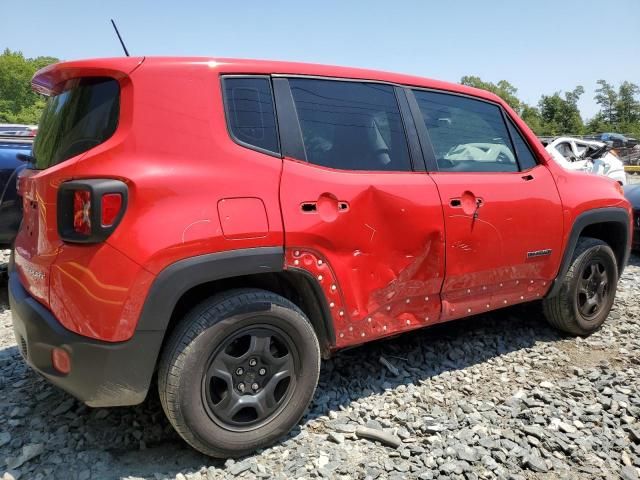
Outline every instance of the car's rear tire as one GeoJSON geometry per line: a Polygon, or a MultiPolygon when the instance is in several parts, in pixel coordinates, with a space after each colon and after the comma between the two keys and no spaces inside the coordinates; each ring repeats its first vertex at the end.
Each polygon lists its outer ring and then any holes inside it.
{"type": "Polygon", "coordinates": [[[572,258],[571,265],[564,278],[558,294],[543,301],[543,307],[546,318],[551,325],[563,331],[574,335],[585,336],[590,334],[599,329],[609,314],[614,301],[618,278],[618,270],[615,256],[611,248],[603,241],[587,237],[581,237],[578,242],[572,258]]]}
{"type": "Polygon", "coordinates": [[[176,326],[162,354],[158,372],[158,384],[161,403],[169,420],[178,433],[193,447],[206,455],[223,458],[240,456],[269,445],[287,433],[302,417],[315,391],[320,370],[320,349],[313,327],[302,311],[284,297],[263,290],[241,289],[217,295],[197,306],[176,326]]]}

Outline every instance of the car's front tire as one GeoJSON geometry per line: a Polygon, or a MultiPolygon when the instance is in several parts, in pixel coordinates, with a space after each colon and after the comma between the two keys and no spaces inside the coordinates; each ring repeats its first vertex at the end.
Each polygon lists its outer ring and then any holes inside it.
{"type": "Polygon", "coordinates": [[[311,324],[302,311],[284,297],[263,290],[245,289],[230,291],[212,298],[194,308],[175,328],[163,352],[158,371],[158,383],[161,402],[168,418],[175,429],[189,444],[206,455],[217,457],[231,457],[240,456],[271,444],[288,432],[302,417],[315,391],[320,370],[320,352],[317,338],[311,324]]]}
{"type": "Polygon", "coordinates": [[[603,241],[587,237],[581,237],[578,242],[572,258],[571,265],[564,278],[559,293],[553,297],[543,300],[543,307],[546,318],[551,325],[565,332],[575,335],[585,336],[592,333],[601,327],[608,315],[614,302],[618,278],[618,270],[615,256],[611,248],[603,241]]]}

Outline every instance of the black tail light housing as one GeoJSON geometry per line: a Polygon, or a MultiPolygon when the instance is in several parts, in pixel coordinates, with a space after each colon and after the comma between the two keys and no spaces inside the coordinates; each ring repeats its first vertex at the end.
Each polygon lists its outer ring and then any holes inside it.
{"type": "Polygon", "coordinates": [[[119,224],[126,210],[128,198],[128,187],[124,182],[113,179],[88,179],[86,180],[76,180],[63,183],[59,188],[57,200],[57,211],[58,233],[63,241],[77,243],[98,243],[106,240],[119,224]]]}

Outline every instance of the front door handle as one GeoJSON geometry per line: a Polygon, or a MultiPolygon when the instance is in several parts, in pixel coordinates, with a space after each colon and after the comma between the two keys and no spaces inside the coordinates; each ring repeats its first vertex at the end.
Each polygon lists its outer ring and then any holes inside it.
{"type": "Polygon", "coordinates": [[[521,178],[526,181],[530,181],[534,179],[534,176],[530,174],[528,174],[521,177],[521,178]]]}

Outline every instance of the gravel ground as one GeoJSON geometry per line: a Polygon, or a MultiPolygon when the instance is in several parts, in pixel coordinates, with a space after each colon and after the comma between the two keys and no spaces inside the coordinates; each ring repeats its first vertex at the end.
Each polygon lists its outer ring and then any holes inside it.
{"type": "Polygon", "coordinates": [[[277,478],[340,478],[344,479],[445,478],[578,479],[611,478],[637,479],[640,472],[640,306],[640,257],[633,255],[619,286],[617,301],[605,327],[587,339],[567,338],[548,327],[536,309],[518,307],[443,325],[347,351],[324,363],[320,383],[312,408],[291,435],[279,444],[242,460],[216,461],[195,453],[178,438],[164,417],[155,391],[141,407],[91,410],[45,382],[23,364],[14,342],[4,284],[0,292],[0,479],[43,479],[136,478],[160,479],[277,478]],[[364,437],[383,434],[382,443],[364,437]]]}

